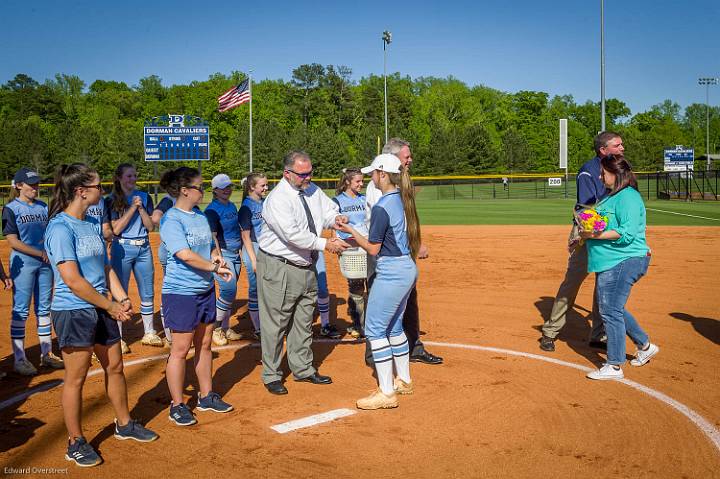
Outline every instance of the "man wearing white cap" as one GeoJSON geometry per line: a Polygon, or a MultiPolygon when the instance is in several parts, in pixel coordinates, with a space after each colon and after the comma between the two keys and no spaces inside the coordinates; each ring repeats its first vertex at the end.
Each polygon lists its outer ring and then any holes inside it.
{"type": "MultiPolygon", "coordinates": [[[[442,364],[443,359],[427,351],[420,339],[419,312],[416,286],[413,286],[403,318],[403,327],[407,336],[410,348],[410,361],[434,365],[442,364]]],[[[392,138],[383,146],[382,154],[392,154],[398,157],[402,166],[402,173],[404,177],[404,184],[407,185],[408,202],[412,202],[412,210],[416,218],[417,216],[414,204],[414,191],[410,177],[409,170],[413,160],[410,145],[407,141],[399,138],[392,138]]],[[[369,227],[372,209],[380,198],[381,193],[374,181],[370,181],[366,189],[366,199],[367,203],[366,214],[366,221],[369,227]]],[[[372,287],[375,271],[374,257],[368,256],[368,286],[372,287]]],[[[415,259],[424,259],[428,257],[428,249],[421,243],[415,259]]],[[[373,360],[368,342],[366,349],[365,361],[371,367],[373,360]]],[[[418,225],[418,239],[420,237],[418,225]]]]}
{"type": "Polygon", "coordinates": [[[331,377],[319,375],[313,365],[312,338],[311,328],[318,290],[315,266],[318,252],[323,250],[333,253],[340,253],[350,245],[336,238],[326,239],[320,236],[322,229],[334,227],[338,223],[347,223],[347,216],[339,215],[337,205],[319,188],[311,182],[313,170],[311,161],[306,152],[292,151],[285,156],[283,178],[267,197],[263,205],[262,215],[264,224],[258,241],[257,272],[263,370],[262,380],[270,393],[280,395],[288,392],[282,382],[283,374],[281,364],[284,337],[287,332],[287,350],[288,364],[296,380],[317,384],[331,384],[331,377]]]}
{"type": "Polygon", "coordinates": [[[213,235],[215,243],[220,250],[227,267],[232,271],[233,277],[227,281],[223,280],[221,276],[215,274],[220,293],[216,303],[216,325],[213,334],[213,344],[220,346],[227,344],[228,340],[241,340],[241,335],[229,327],[229,321],[237,291],[237,283],[242,264],[241,255],[242,240],[238,218],[238,210],[235,204],[230,201],[233,189],[230,177],[225,174],[217,174],[211,181],[213,200],[206,209],[205,213],[213,235]]]}

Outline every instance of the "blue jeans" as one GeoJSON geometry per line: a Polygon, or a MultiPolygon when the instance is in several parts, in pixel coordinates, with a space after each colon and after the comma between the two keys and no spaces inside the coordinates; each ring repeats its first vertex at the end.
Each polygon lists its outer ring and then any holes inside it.
{"type": "MultiPolygon", "coordinates": [[[[259,311],[258,304],[257,279],[246,248],[243,248],[242,258],[248,278],[248,311],[257,313],[259,311]]],[[[259,251],[259,247],[257,242],[252,243],[256,259],[259,251]]]]}
{"type": "Polygon", "coordinates": [[[599,312],[605,325],[607,336],[607,364],[622,365],[626,360],[626,348],[625,339],[626,333],[637,346],[642,347],[648,342],[648,336],[635,319],[625,308],[632,286],[647,273],[650,256],[628,258],[609,270],[597,273],[596,278],[599,312]]]}
{"type": "Polygon", "coordinates": [[[367,339],[373,340],[401,335],[403,331],[402,320],[409,297],[417,278],[417,268],[410,256],[393,257],[385,256],[378,259],[376,266],[373,286],[370,290],[366,311],[365,332],[367,339]]]}

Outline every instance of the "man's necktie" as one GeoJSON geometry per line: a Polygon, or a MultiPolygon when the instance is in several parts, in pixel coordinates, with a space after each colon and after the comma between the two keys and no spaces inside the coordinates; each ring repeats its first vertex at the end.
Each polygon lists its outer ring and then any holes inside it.
{"type": "MultiPolygon", "coordinates": [[[[306,201],[306,195],[304,191],[300,189],[299,194],[306,216],[309,230],[314,234],[317,235],[317,232],[310,209],[306,201]]],[[[311,250],[311,258],[313,263],[317,262],[318,254],[318,250],[311,250]]]]}

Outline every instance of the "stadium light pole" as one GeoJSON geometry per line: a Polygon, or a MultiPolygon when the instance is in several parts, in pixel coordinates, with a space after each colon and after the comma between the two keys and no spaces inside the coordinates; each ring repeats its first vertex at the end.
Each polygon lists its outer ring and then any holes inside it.
{"type": "Polygon", "coordinates": [[[711,169],[712,161],[710,157],[709,136],[709,89],[710,85],[718,85],[718,78],[704,77],[698,78],[698,85],[706,85],[706,170],[708,171],[711,169]]]}
{"type": "Polygon", "coordinates": [[[392,36],[391,32],[386,30],[382,35],[383,44],[384,62],[384,115],[385,137],[385,144],[388,140],[388,120],[387,97],[387,75],[386,71],[387,63],[387,46],[392,42],[392,36]]]}
{"type": "Polygon", "coordinates": [[[600,0],[600,52],[601,50],[600,59],[600,72],[601,94],[601,132],[605,131],[606,125],[605,120],[606,116],[605,93],[605,53],[604,30],[604,0],[600,0]]]}

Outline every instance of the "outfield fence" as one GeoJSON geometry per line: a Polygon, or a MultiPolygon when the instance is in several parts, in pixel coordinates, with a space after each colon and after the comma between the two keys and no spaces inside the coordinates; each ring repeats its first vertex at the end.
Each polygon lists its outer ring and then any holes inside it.
{"type": "MultiPolygon", "coordinates": [[[[416,198],[420,201],[445,200],[559,199],[574,199],[576,195],[576,187],[575,174],[569,175],[567,181],[563,173],[551,174],[480,175],[474,176],[421,176],[413,178],[416,188],[416,198]]],[[[647,199],[702,201],[720,201],[720,169],[711,171],[667,172],[636,172],[640,194],[647,199]]],[[[156,202],[165,195],[157,181],[138,181],[137,189],[150,193],[156,202]]],[[[338,179],[319,178],[312,180],[332,196],[338,179]]],[[[49,203],[52,192],[52,184],[40,184],[40,198],[49,203]]],[[[9,199],[10,185],[0,185],[0,205],[4,205],[9,199]]],[[[235,180],[238,187],[231,197],[233,201],[240,202],[240,180],[235,180]]],[[[107,194],[112,189],[112,182],[103,182],[107,194]]],[[[212,200],[211,193],[207,191],[203,203],[207,204],[212,200]]],[[[279,179],[269,179],[271,188],[279,179]]]]}

